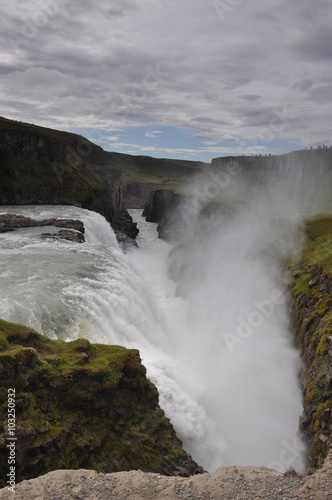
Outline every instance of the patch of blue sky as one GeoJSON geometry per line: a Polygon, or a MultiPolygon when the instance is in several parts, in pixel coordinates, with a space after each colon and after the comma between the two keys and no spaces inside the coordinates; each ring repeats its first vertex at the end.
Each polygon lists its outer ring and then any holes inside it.
{"type": "Polygon", "coordinates": [[[157,124],[142,126],[115,128],[110,130],[90,129],[76,129],[72,131],[101,146],[104,150],[134,155],[141,155],[159,158],[182,159],[209,162],[215,157],[226,156],[284,154],[300,147],[294,142],[278,139],[268,139],[254,138],[245,140],[241,138],[228,138],[221,141],[219,137],[209,135],[208,131],[168,126],[157,124]]]}

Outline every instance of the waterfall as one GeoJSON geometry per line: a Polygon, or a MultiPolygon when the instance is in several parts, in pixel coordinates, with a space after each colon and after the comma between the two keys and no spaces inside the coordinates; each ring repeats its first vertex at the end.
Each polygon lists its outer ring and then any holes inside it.
{"type": "MultiPolygon", "coordinates": [[[[172,377],[197,406],[195,414],[184,402],[179,404],[179,394],[171,387],[160,386],[161,404],[174,424],[186,448],[198,462],[211,471],[222,465],[264,465],[284,471],[290,466],[303,471],[305,467],[305,447],[298,434],[298,419],[302,412],[301,393],[298,379],[299,355],[292,343],[292,336],[289,326],[286,296],[281,287],[281,272],[266,254],[276,245],[280,254],[289,250],[300,235],[294,228],[295,222],[273,224],[269,212],[258,205],[249,210],[240,211],[234,217],[208,218],[188,229],[192,238],[188,245],[179,246],[181,265],[176,261],[176,268],[185,270],[179,273],[180,284],[187,282],[186,300],[176,296],[167,280],[167,256],[171,247],[166,243],[153,240],[152,249],[145,248],[147,238],[151,242],[151,233],[143,240],[143,250],[132,255],[133,263],[147,280],[167,319],[165,326],[173,363],[172,377]]],[[[140,220],[139,229],[145,229],[145,224],[135,211],[130,211],[135,220],[140,220]]],[[[158,374],[151,370],[150,376],[158,386],[158,374]]]]}
{"type": "MultiPolygon", "coordinates": [[[[286,319],[284,306],[276,308],[268,319],[269,335],[265,337],[260,324],[250,341],[236,347],[236,356],[230,353],[218,328],[222,325],[222,333],[236,320],[235,302],[239,301],[238,315],[247,320],[253,309],[248,304],[252,300],[245,272],[236,289],[225,279],[225,269],[218,264],[220,258],[228,258],[225,263],[241,276],[235,260],[229,260],[229,251],[219,239],[213,242],[224,254],[215,253],[207,270],[207,279],[220,286],[213,297],[202,287],[191,301],[175,296],[176,284],[167,277],[167,262],[170,246],[157,238],[156,225],[146,223],[136,211],[131,211],[141,230],[138,240],[140,247],[125,255],[118,246],[113,230],[99,214],[74,207],[39,206],[35,207],[1,207],[0,213],[16,213],[34,218],[65,217],[83,220],[86,228],[86,243],[80,244],[65,241],[41,240],[40,235],[46,228],[30,228],[0,235],[0,317],[5,320],[25,324],[50,337],[68,340],[84,337],[93,342],[113,344],[139,349],[149,377],[158,387],[161,404],[187,449],[200,464],[211,472],[219,466],[233,464],[269,465],[286,469],[290,465],[303,469],[303,448],[287,464],[279,459],[285,448],[292,446],[296,434],[298,417],[301,411],[301,398],[296,376],[298,357],[291,344],[286,328],[280,327],[279,315],[284,326],[286,319]],[[255,425],[247,425],[255,418],[255,425]],[[230,309],[235,316],[229,316],[230,309]]],[[[271,290],[267,276],[265,292],[258,288],[253,299],[263,304],[264,293],[271,290]]],[[[231,250],[236,254],[236,238],[231,250]]],[[[260,271],[259,263],[251,272],[260,271]]],[[[229,242],[236,234],[228,233],[229,242]]]]}

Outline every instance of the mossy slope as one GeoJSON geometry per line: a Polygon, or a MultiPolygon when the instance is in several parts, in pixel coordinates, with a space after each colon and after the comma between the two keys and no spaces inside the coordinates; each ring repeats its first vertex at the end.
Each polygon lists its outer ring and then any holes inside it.
{"type": "Polygon", "coordinates": [[[121,174],[114,166],[109,164],[106,154],[102,149],[78,135],[5,119],[0,116],[0,204],[16,205],[27,204],[70,204],[97,211],[106,217],[109,222],[114,223],[117,219],[122,210],[122,202],[120,178],[121,174]]]}
{"type": "Polygon", "coordinates": [[[158,405],[158,391],[146,377],[146,370],[142,364],[137,350],[129,350],[119,346],[95,345],[84,339],[68,342],[51,340],[28,328],[0,320],[0,377],[2,381],[0,392],[1,409],[0,444],[0,487],[5,485],[8,452],[7,446],[7,393],[9,388],[16,388],[16,438],[17,478],[21,480],[38,476],[52,470],[64,468],[68,469],[89,468],[102,472],[111,472],[135,469],[173,475],[188,475],[202,472],[196,463],[184,452],[172,426],[158,405]]]}
{"type": "Polygon", "coordinates": [[[306,223],[307,243],[299,260],[293,264],[287,276],[292,298],[292,305],[296,339],[298,343],[305,365],[303,377],[304,389],[304,412],[302,420],[302,428],[310,444],[310,461],[312,466],[318,466],[322,464],[332,443],[332,278],[332,217],[324,217],[310,221],[306,223]]]}

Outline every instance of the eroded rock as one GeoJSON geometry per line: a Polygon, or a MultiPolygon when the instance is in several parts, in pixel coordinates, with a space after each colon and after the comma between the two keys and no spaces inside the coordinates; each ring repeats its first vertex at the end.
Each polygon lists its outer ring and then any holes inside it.
{"type": "Polygon", "coordinates": [[[65,228],[55,233],[42,233],[41,237],[45,239],[48,238],[59,240],[65,240],[82,243],[85,241],[84,235],[85,229],[82,221],[71,219],[59,219],[53,218],[41,220],[37,220],[20,215],[12,214],[0,214],[0,233],[12,231],[22,228],[36,227],[51,226],[65,228]]]}

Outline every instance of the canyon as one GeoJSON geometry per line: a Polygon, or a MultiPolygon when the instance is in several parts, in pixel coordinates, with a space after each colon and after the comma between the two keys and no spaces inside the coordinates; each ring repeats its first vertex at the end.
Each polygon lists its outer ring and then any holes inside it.
{"type": "MultiPolygon", "coordinates": [[[[187,299],[211,271],[209,264],[214,257],[210,252],[212,247],[223,249],[223,239],[236,235],[229,231],[229,222],[237,221],[239,213],[248,215],[248,210],[253,210],[253,219],[239,217],[241,232],[255,227],[255,213],[261,213],[269,204],[278,206],[278,213],[257,224],[258,236],[262,238],[262,226],[271,237],[263,251],[264,257],[271,252],[271,245],[276,245],[282,271],[282,289],[286,295],[294,345],[301,355],[302,363],[298,376],[304,401],[300,430],[308,448],[308,467],[324,471],[326,481],[330,481],[330,467],[326,458],[331,448],[332,430],[332,376],[331,371],[332,337],[331,324],[332,150],[324,149],[298,151],[279,156],[225,157],[213,160],[211,164],[133,156],[107,152],[80,136],[0,118],[0,206],[61,205],[74,206],[98,212],[110,223],[120,244],[127,251],[134,243],[139,231],[128,210],[132,208],[142,208],[147,221],[158,223],[159,236],[173,245],[168,261],[170,275],[177,284],[177,296],[187,299]],[[295,201],[297,211],[293,213],[289,200],[295,201]],[[291,226],[288,221],[290,212],[293,218],[291,226]],[[290,234],[296,244],[287,240],[290,234]],[[285,249],[281,244],[284,238],[287,244],[285,249]],[[204,247],[202,241],[212,243],[204,247]]],[[[49,471],[47,453],[57,451],[59,468],[95,468],[99,473],[135,469],[170,475],[202,474],[203,470],[181,447],[181,443],[159,406],[157,390],[146,378],[136,351],[121,351],[98,354],[97,345],[81,340],[57,345],[45,340],[35,331],[16,324],[1,322],[1,368],[6,371],[10,365],[14,377],[7,382],[22,384],[20,399],[21,418],[27,423],[35,419],[34,432],[22,432],[27,460],[22,459],[22,478],[31,478],[49,471]],[[87,399],[104,412],[120,420],[103,435],[81,441],[72,427],[81,417],[69,415],[68,401],[64,401],[68,371],[78,385],[72,393],[75,403],[87,399]],[[114,464],[105,465],[105,435],[113,435],[117,443],[114,464]],[[107,359],[113,358],[119,364],[119,379],[108,387],[111,374],[107,359]],[[49,429],[45,430],[42,425],[43,415],[35,412],[42,400],[42,408],[53,420],[49,429]],[[64,411],[68,415],[67,430],[57,428],[57,415],[64,411]],[[52,409],[44,391],[53,399],[52,386],[61,405],[52,409]],[[72,462],[60,463],[64,449],[71,449],[72,462]],[[123,390],[135,404],[131,406],[114,392],[123,390]],[[23,387],[22,368],[31,383],[32,390],[23,387]],[[103,407],[97,402],[99,391],[110,400],[103,407]],[[99,360],[98,373],[92,363],[105,355],[105,363],[99,360]],[[83,380],[93,386],[91,390],[82,390],[83,380]],[[128,439],[123,444],[119,436],[128,433],[128,439]],[[83,450],[79,460],[73,452],[77,449],[83,450]],[[155,448],[152,460],[147,448],[155,448]],[[131,446],[137,450],[137,457],[132,456],[131,446]],[[147,411],[151,412],[151,424],[145,415],[147,411]],[[157,438],[160,450],[153,442],[157,438]],[[145,432],[149,427],[155,432],[145,432]]],[[[17,216],[0,217],[0,233],[35,225],[17,216]]],[[[45,224],[85,233],[79,223],[68,215],[69,223],[58,222],[59,218],[44,218],[45,224]]],[[[261,252],[254,239],[250,252],[261,252]]],[[[311,491],[308,487],[307,498],[316,498],[311,491]]],[[[233,349],[244,341],[241,337],[233,349]]],[[[220,277],[226,278],[222,267],[220,277]]],[[[247,237],[239,242],[244,245],[247,237]]]]}

